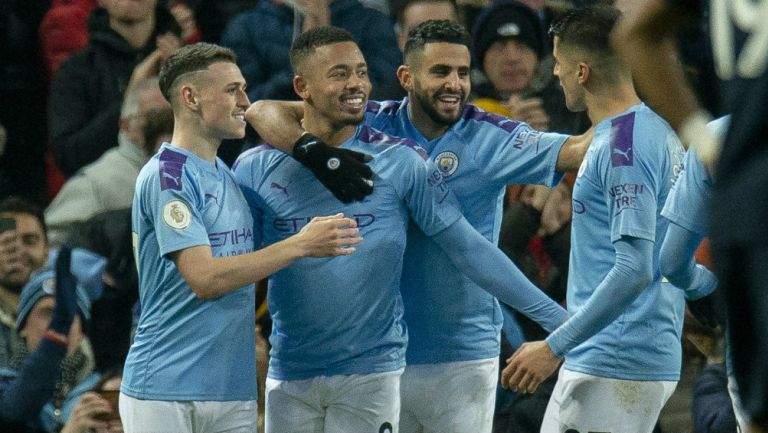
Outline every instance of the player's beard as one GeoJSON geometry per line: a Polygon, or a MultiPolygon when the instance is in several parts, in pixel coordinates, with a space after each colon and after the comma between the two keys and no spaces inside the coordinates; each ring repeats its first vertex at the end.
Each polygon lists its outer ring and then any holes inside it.
{"type": "Polygon", "coordinates": [[[413,101],[418,104],[421,109],[436,125],[445,126],[451,126],[459,120],[464,110],[466,103],[466,96],[462,90],[458,93],[459,101],[459,109],[454,113],[443,114],[434,107],[441,102],[437,99],[443,94],[448,92],[440,91],[431,94],[415,85],[414,94],[416,101],[413,101]]]}

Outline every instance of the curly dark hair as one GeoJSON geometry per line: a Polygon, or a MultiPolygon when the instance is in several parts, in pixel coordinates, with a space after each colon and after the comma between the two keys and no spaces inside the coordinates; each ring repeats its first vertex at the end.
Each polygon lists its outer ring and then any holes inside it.
{"type": "Polygon", "coordinates": [[[440,42],[463,45],[471,50],[471,37],[464,27],[458,23],[448,20],[428,20],[414,27],[409,33],[404,49],[404,57],[407,65],[409,56],[415,53],[422,51],[426,44],[440,42]]]}

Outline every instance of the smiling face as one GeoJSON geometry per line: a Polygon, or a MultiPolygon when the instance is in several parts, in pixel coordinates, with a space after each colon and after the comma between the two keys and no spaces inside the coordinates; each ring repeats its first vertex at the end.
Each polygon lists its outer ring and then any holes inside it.
{"type": "Polygon", "coordinates": [[[7,212],[9,213],[0,213],[0,217],[10,217],[16,219],[16,235],[18,239],[19,255],[20,259],[15,266],[0,266],[0,285],[18,294],[27,282],[32,272],[42,267],[47,260],[48,246],[43,226],[37,218],[33,215],[25,213],[7,212]]]}
{"type": "Polygon", "coordinates": [[[244,137],[246,124],[245,119],[245,112],[249,105],[249,101],[245,89],[245,80],[236,64],[228,62],[217,62],[212,64],[204,71],[200,72],[200,76],[195,87],[196,96],[199,97],[199,107],[203,125],[208,131],[208,135],[216,139],[235,139],[244,137]]]}
{"type": "Polygon", "coordinates": [[[297,77],[296,82],[297,93],[322,117],[335,127],[339,128],[349,125],[356,125],[362,122],[371,86],[368,74],[368,69],[362,53],[355,42],[339,42],[318,47],[305,59],[301,70],[307,72],[297,77]]]}
{"type": "Polygon", "coordinates": [[[422,117],[429,120],[436,126],[448,127],[458,121],[463,112],[471,90],[470,75],[470,55],[469,50],[465,45],[440,42],[425,44],[422,53],[414,53],[408,67],[408,71],[401,79],[413,102],[412,108],[414,117],[422,117]]]}

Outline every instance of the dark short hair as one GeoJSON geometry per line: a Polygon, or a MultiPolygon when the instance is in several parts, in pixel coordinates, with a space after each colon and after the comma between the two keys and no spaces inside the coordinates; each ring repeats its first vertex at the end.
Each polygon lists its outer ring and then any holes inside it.
{"type": "Polygon", "coordinates": [[[428,20],[414,27],[409,33],[404,49],[404,60],[414,52],[423,50],[424,46],[429,43],[437,43],[441,42],[446,43],[463,45],[470,49],[471,39],[469,34],[464,27],[458,23],[448,20],[428,20]]]}
{"type": "Polygon", "coordinates": [[[621,14],[619,10],[604,3],[599,3],[598,5],[584,8],[575,9],[568,12],[550,26],[549,33],[551,37],[557,36],[561,44],[574,46],[602,57],[614,57],[615,55],[610,43],[609,36],[621,14]]]}
{"type": "Polygon", "coordinates": [[[185,74],[207,69],[210,65],[219,62],[223,62],[236,63],[236,54],[230,49],[214,44],[203,42],[185,46],[176,51],[164,61],[160,69],[159,76],[159,83],[162,94],[171,103],[172,88],[179,77],[185,74]]]}
{"type": "Polygon", "coordinates": [[[401,28],[404,23],[405,10],[412,4],[421,3],[449,3],[453,8],[458,18],[460,11],[456,0],[398,0],[395,15],[396,22],[401,28]]]}
{"type": "Polygon", "coordinates": [[[10,196],[0,201],[0,214],[6,213],[17,214],[24,214],[29,215],[37,219],[43,231],[44,238],[47,243],[47,227],[45,222],[43,209],[35,203],[23,198],[14,196],[10,196]]]}
{"type": "Polygon", "coordinates": [[[329,26],[321,26],[309,30],[299,35],[294,41],[290,49],[290,62],[294,73],[299,74],[300,64],[319,47],[344,42],[356,42],[352,34],[345,30],[337,27],[329,26]]]}

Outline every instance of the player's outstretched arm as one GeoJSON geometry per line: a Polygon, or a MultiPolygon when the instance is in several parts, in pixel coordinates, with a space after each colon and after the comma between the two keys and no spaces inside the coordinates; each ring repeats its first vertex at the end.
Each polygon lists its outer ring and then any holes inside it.
{"type": "Polygon", "coordinates": [[[565,141],[559,153],[556,165],[556,169],[561,172],[568,171],[574,171],[578,170],[582,163],[585,154],[593,138],[593,128],[590,128],[582,134],[571,136],[565,141]]]}
{"type": "Polygon", "coordinates": [[[625,236],[614,243],[616,254],[616,262],[584,306],[563,325],[553,332],[546,340],[524,344],[510,359],[502,375],[502,385],[508,388],[531,392],[556,369],[561,357],[615,320],[640,294],[651,283],[653,276],[652,266],[653,248],[653,241],[625,236]]]}
{"type": "Polygon", "coordinates": [[[321,183],[339,200],[344,203],[362,200],[373,191],[373,172],[366,163],[371,160],[371,156],[358,152],[328,145],[318,138],[304,131],[300,124],[304,113],[302,103],[293,101],[278,101],[262,100],[252,104],[246,112],[246,119],[267,143],[288,154],[310,170],[321,183]]]}
{"type": "Polygon", "coordinates": [[[362,241],[355,220],[338,215],[314,218],[298,233],[282,241],[248,254],[226,257],[213,257],[210,247],[206,245],[196,246],[171,253],[170,257],[194,292],[200,298],[213,298],[263,279],[289,265],[297,259],[304,257],[320,257],[346,255],[356,252],[354,246],[362,241]]]}
{"type": "Polygon", "coordinates": [[[532,283],[525,276],[503,252],[482,236],[463,217],[432,237],[449,257],[455,266],[479,286],[501,301],[535,321],[548,331],[552,331],[567,320],[567,312],[532,283]]]}
{"type": "Polygon", "coordinates": [[[702,266],[696,264],[694,258],[695,252],[702,240],[702,236],[684,228],[672,221],[668,227],[660,252],[659,264],[662,275],[668,279],[673,285],[684,290],[686,299],[695,300],[711,294],[717,288],[717,279],[713,273],[702,266]]]}

